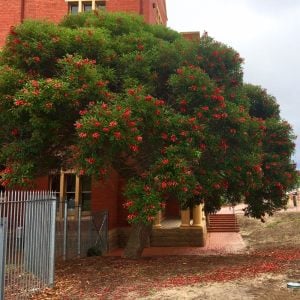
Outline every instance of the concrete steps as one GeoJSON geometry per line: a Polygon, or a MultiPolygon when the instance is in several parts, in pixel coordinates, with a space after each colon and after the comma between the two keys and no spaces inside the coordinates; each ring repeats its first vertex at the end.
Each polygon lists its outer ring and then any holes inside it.
{"type": "Polygon", "coordinates": [[[153,229],[150,239],[150,245],[153,247],[168,247],[173,246],[171,247],[190,246],[204,246],[205,242],[206,230],[202,227],[192,227],[188,228],[167,228],[153,229]]]}
{"type": "Polygon", "coordinates": [[[208,223],[207,231],[210,232],[239,232],[239,227],[237,221],[236,215],[234,214],[212,214],[207,217],[209,218],[208,223]]]}

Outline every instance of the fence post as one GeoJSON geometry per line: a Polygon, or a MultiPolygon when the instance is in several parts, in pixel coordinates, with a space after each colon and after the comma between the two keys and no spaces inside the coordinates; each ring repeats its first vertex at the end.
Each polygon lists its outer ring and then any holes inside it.
{"type": "Polygon", "coordinates": [[[1,218],[0,221],[0,299],[2,300],[4,299],[5,283],[5,275],[6,257],[6,245],[7,227],[7,223],[6,218],[1,218]]]}
{"type": "Polygon", "coordinates": [[[63,243],[63,258],[64,262],[66,260],[67,244],[67,216],[68,218],[67,213],[67,205],[68,205],[67,201],[65,201],[64,206],[64,226],[63,243]]]}
{"type": "Polygon", "coordinates": [[[78,229],[77,246],[77,254],[79,258],[81,254],[81,205],[79,205],[78,208],[78,229]]]}
{"type": "Polygon", "coordinates": [[[51,221],[50,242],[49,261],[50,266],[49,271],[49,282],[50,286],[53,286],[54,284],[54,280],[55,260],[55,236],[56,216],[56,198],[52,193],[51,196],[50,194],[52,201],[51,206],[51,221]]]}

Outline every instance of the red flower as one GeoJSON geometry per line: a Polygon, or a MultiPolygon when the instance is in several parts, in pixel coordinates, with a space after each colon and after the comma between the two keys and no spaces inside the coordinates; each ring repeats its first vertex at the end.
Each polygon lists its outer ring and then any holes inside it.
{"type": "Polygon", "coordinates": [[[170,139],[172,142],[176,142],[177,138],[176,135],[172,134],[170,138],[170,139]]]}
{"type": "Polygon", "coordinates": [[[144,186],[144,191],[146,192],[150,192],[151,188],[147,185],[144,186]]]}
{"type": "Polygon", "coordinates": [[[144,45],[140,44],[137,45],[138,50],[143,51],[144,49],[144,45]]]}
{"type": "Polygon", "coordinates": [[[124,113],[123,112],[123,117],[126,119],[130,117],[131,115],[131,110],[130,109],[126,109],[124,113]]]}
{"type": "Polygon", "coordinates": [[[106,82],[102,81],[99,81],[95,84],[97,84],[97,86],[102,87],[106,86],[106,82]]]}
{"type": "Polygon", "coordinates": [[[162,162],[163,165],[167,165],[169,162],[169,160],[167,159],[163,159],[162,162]]]}
{"type": "Polygon", "coordinates": [[[39,58],[41,57],[36,56],[32,58],[34,59],[33,60],[37,63],[39,63],[41,59],[39,58]]]}
{"type": "Polygon", "coordinates": [[[86,158],[86,161],[90,164],[94,164],[96,160],[93,158],[86,158]]]}
{"type": "Polygon", "coordinates": [[[87,137],[87,133],[81,132],[79,134],[80,139],[81,138],[86,138],[87,137]]]}
{"type": "Polygon", "coordinates": [[[217,183],[213,184],[213,187],[216,189],[220,189],[221,187],[221,185],[217,183]]]}
{"type": "Polygon", "coordinates": [[[166,204],[167,203],[164,202],[160,203],[161,208],[164,209],[165,209],[166,205],[166,204]]]}
{"type": "Polygon", "coordinates": [[[95,127],[98,127],[102,124],[98,121],[95,121],[94,124],[95,127]]]}
{"type": "Polygon", "coordinates": [[[45,104],[45,106],[47,109],[51,109],[53,107],[53,103],[51,102],[49,102],[45,104]]]}
{"type": "Polygon", "coordinates": [[[118,125],[117,121],[112,121],[109,123],[109,127],[116,127],[118,125]]]}
{"type": "Polygon", "coordinates": [[[148,96],[145,96],[145,100],[148,101],[150,101],[154,98],[150,95],[146,95],[148,96]]]}
{"type": "Polygon", "coordinates": [[[92,136],[94,139],[98,139],[100,136],[101,135],[97,132],[96,132],[92,134],[92,136]]]}
{"type": "Polygon", "coordinates": [[[22,106],[27,104],[28,103],[24,100],[17,100],[14,102],[15,106],[22,106]]]}
{"type": "Polygon", "coordinates": [[[121,132],[114,132],[114,135],[117,140],[121,139],[122,137],[121,132]]]}
{"type": "Polygon", "coordinates": [[[32,80],[31,83],[33,87],[38,88],[39,86],[39,84],[37,80],[32,80]]]}
{"type": "Polygon", "coordinates": [[[184,99],[180,101],[181,106],[182,105],[186,105],[187,103],[188,102],[184,99]]]}
{"type": "Polygon", "coordinates": [[[134,89],[130,89],[126,92],[130,95],[134,95],[135,94],[135,90],[134,89]]]}
{"type": "Polygon", "coordinates": [[[166,189],[168,185],[167,186],[167,182],[163,181],[161,184],[161,188],[164,189],[166,189]]]}
{"type": "Polygon", "coordinates": [[[161,135],[162,139],[167,140],[168,138],[168,137],[167,133],[162,133],[161,135]]]}
{"type": "Polygon", "coordinates": [[[164,100],[156,99],[155,102],[155,106],[162,106],[166,103],[165,102],[164,100]]]}
{"type": "Polygon", "coordinates": [[[11,133],[13,136],[17,136],[19,134],[19,130],[16,128],[14,128],[11,132],[11,133]]]}
{"type": "Polygon", "coordinates": [[[136,136],[135,139],[136,141],[141,142],[142,142],[143,138],[142,136],[136,136]]]}
{"type": "Polygon", "coordinates": [[[84,115],[87,114],[87,110],[80,110],[79,113],[80,115],[84,115]]]}
{"type": "Polygon", "coordinates": [[[132,127],[136,126],[136,122],[134,121],[130,121],[127,123],[129,127],[132,127]]]}
{"type": "Polygon", "coordinates": [[[133,201],[128,201],[124,203],[123,206],[124,208],[128,208],[132,206],[133,205],[133,201]]]}
{"type": "Polygon", "coordinates": [[[154,219],[154,217],[152,216],[147,216],[147,220],[148,222],[152,222],[154,219]]]}
{"type": "Polygon", "coordinates": [[[138,152],[139,151],[139,147],[136,145],[130,145],[130,150],[134,152],[138,152]]]}
{"type": "Polygon", "coordinates": [[[134,214],[129,214],[127,217],[128,220],[132,220],[137,216],[134,214]]]}
{"type": "Polygon", "coordinates": [[[102,130],[104,131],[102,132],[108,133],[110,129],[106,127],[105,126],[102,130]]]}

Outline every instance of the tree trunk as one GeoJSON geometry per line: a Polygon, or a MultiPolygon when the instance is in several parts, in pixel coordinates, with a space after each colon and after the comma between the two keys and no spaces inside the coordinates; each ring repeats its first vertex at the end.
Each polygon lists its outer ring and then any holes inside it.
{"type": "Polygon", "coordinates": [[[152,229],[152,224],[147,225],[142,223],[137,223],[139,224],[133,224],[131,230],[130,234],[129,239],[125,248],[123,256],[126,258],[135,259],[139,259],[142,255],[143,250],[149,243],[150,234],[152,229]]]}

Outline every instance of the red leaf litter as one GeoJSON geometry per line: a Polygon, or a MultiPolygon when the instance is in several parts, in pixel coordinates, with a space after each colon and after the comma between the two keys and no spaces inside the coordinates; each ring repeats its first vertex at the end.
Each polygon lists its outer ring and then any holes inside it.
{"type": "Polygon", "coordinates": [[[75,260],[59,264],[56,273],[56,283],[55,288],[45,290],[41,293],[33,296],[32,299],[123,299],[135,299],[142,296],[146,296],[150,294],[154,291],[158,291],[166,288],[179,287],[201,283],[216,282],[223,282],[246,278],[252,278],[264,273],[283,273],[291,269],[295,269],[295,263],[299,264],[300,257],[300,253],[299,249],[274,249],[270,250],[260,250],[248,254],[204,256],[171,256],[143,258],[137,261],[125,259],[118,257],[94,257],[75,260]]]}

